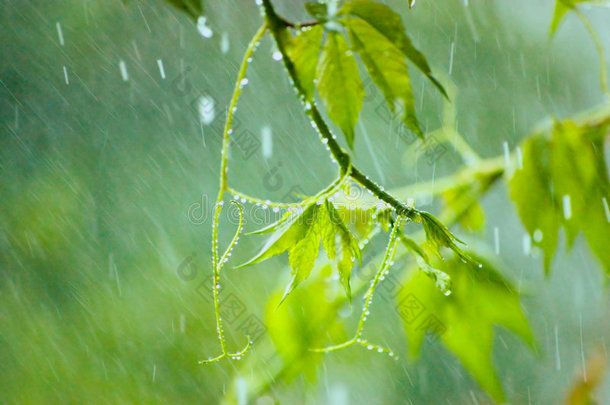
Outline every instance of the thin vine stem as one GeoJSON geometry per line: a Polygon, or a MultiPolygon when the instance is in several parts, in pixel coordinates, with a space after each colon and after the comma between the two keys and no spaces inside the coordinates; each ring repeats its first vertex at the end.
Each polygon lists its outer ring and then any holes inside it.
{"type": "Polygon", "coordinates": [[[226,343],[220,309],[219,291],[220,287],[220,276],[222,264],[237,241],[243,222],[241,206],[240,209],[240,224],[237,232],[229,247],[223,256],[222,261],[219,259],[218,250],[218,232],[219,218],[223,204],[224,194],[227,189],[227,166],[229,142],[232,131],[232,126],[233,116],[236,109],[237,102],[242,91],[242,81],[245,77],[247,69],[250,59],[267,28],[265,23],[256,33],[251,40],[243,57],[242,61],[232,96],[223,133],[223,140],[221,156],[220,175],[220,181],[219,190],[215,207],[212,231],[213,284],[212,287],[217,331],[222,353],[217,357],[207,360],[201,361],[200,364],[205,364],[219,360],[225,357],[235,358],[240,357],[250,348],[251,342],[248,336],[248,342],[243,350],[235,354],[228,353],[226,343]]]}
{"type": "Polygon", "coordinates": [[[419,211],[412,207],[405,205],[388,193],[380,186],[370,179],[352,164],[351,169],[348,168],[350,160],[349,154],[343,150],[321,115],[313,100],[307,96],[298,78],[295,68],[288,55],[282,38],[289,26],[286,23],[284,19],[277,15],[270,0],[261,0],[260,2],[265,19],[276,44],[278,51],[283,55],[282,60],[300,100],[304,107],[305,114],[310,118],[322,141],[328,148],[333,159],[340,167],[343,172],[348,170],[352,179],[367,189],[378,198],[393,208],[397,214],[413,220],[419,216],[419,211]]]}
{"type": "Polygon", "coordinates": [[[302,201],[295,203],[273,202],[268,200],[264,200],[250,196],[226,185],[226,191],[234,195],[235,198],[240,198],[248,202],[263,206],[274,208],[285,209],[304,207],[311,204],[314,201],[327,198],[338,192],[345,183],[350,177],[350,173],[351,163],[348,163],[348,166],[346,170],[341,170],[339,175],[328,187],[321,191],[316,195],[304,198],[302,201]]]}
{"type": "MultiPolygon", "coordinates": [[[[290,366],[289,364],[284,364],[280,369],[272,374],[264,385],[256,390],[250,397],[254,397],[259,396],[268,391],[272,385],[280,382],[290,366]]],[[[471,206],[461,206],[457,212],[453,212],[448,216],[441,217],[441,220],[449,226],[455,224],[458,220],[471,206]]],[[[402,252],[397,251],[394,261],[399,260],[408,255],[413,253],[405,247],[402,252]]],[[[352,292],[356,295],[365,290],[366,283],[362,282],[355,286],[352,292]]],[[[347,297],[343,296],[334,301],[334,305],[338,307],[344,305],[347,297]]],[[[413,239],[418,240],[425,237],[424,231],[422,230],[415,235],[410,235],[413,239]]],[[[368,347],[369,343],[360,337],[360,341],[355,343],[368,347]]],[[[399,280],[406,271],[402,268],[398,275],[399,280]]],[[[372,233],[368,235],[366,239],[371,239],[377,232],[372,231],[372,233]]],[[[492,184],[494,184],[498,181],[500,177],[492,178],[492,184]]],[[[381,253],[372,259],[373,263],[377,258],[381,259],[381,253]]],[[[388,351],[388,355],[394,358],[394,352],[388,351]]],[[[485,194],[488,190],[484,190],[481,195],[485,194]]],[[[502,159],[502,157],[494,159],[497,160],[502,159]]],[[[503,165],[499,165],[499,169],[501,169],[503,165]]],[[[382,255],[385,256],[385,251],[382,255]]],[[[376,350],[377,348],[373,345],[376,350]]]]}

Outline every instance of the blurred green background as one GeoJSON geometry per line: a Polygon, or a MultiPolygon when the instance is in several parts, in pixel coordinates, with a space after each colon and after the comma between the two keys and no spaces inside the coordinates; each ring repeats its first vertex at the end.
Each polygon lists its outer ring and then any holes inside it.
{"type": "MultiPolygon", "coordinates": [[[[195,23],[160,0],[130,2],[91,0],[3,0],[0,9],[0,298],[0,403],[166,403],[234,401],[238,403],[487,403],[491,402],[453,356],[438,343],[426,344],[419,363],[407,363],[405,335],[390,300],[376,300],[366,336],[397,351],[402,361],[354,348],[293,364],[273,354],[299,351],[299,339],[308,344],[309,328],[291,330],[295,344],[274,342],[262,331],[248,359],[199,367],[197,361],[218,354],[213,310],[209,296],[211,212],[218,185],[220,130],[242,52],[262,21],[253,1],[205,1],[205,15],[214,36],[203,38],[195,23]]],[[[536,124],[552,116],[565,117],[604,102],[598,79],[598,56],[591,38],[575,16],[568,16],[552,41],[548,36],[553,7],[552,1],[420,1],[412,11],[403,0],[388,3],[402,14],[406,29],[440,77],[456,84],[457,121],[461,133],[484,158],[501,154],[503,141],[513,149],[536,124]]],[[[544,279],[541,254],[524,255],[522,248],[523,229],[502,184],[482,199],[488,221],[482,236],[458,230],[458,236],[494,248],[493,229],[498,228],[503,272],[522,290],[524,308],[541,347],[536,354],[510,332],[497,328],[493,358],[510,403],[560,403],[579,376],[590,354],[600,353],[607,364],[610,333],[609,300],[603,290],[601,269],[581,238],[571,253],[559,252],[551,277],[544,279]]],[[[229,162],[229,183],[246,193],[273,200],[318,192],[334,178],[336,170],[302,113],[267,36],[256,53],[236,116],[238,124],[229,162]],[[262,134],[271,130],[272,153],[262,134]]],[[[451,174],[462,162],[450,147],[434,164],[405,153],[410,147],[378,110],[383,98],[371,88],[357,130],[354,157],[360,167],[389,189],[451,174]]],[[[226,325],[230,348],[242,347],[249,321],[262,323],[290,277],[285,256],[248,269],[230,269],[253,255],[262,239],[242,238],[223,276],[224,295],[234,297],[238,310],[226,325]]],[[[301,303],[295,294],[285,311],[304,325],[326,313],[323,291],[338,282],[313,281],[302,288],[310,293],[301,303]]],[[[422,125],[431,131],[442,124],[442,97],[414,71],[414,88],[422,125]]],[[[610,8],[597,8],[584,11],[610,52],[610,8]]],[[[292,20],[307,20],[301,2],[275,0],[278,10],[292,20]]],[[[328,334],[351,334],[355,319],[345,307],[339,312],[348,318],[344,328],[334,323],[328,334]]],[[[221,225],[221,245],[230,240],[234,213],[226,209],[221,225]]],[[[250,209],[246,229],[254,230],[262,214],[250,209]]],[[[607,376],[598,396],[610,404],[610,380],[607,376]]],[[[435,201],[422,200],[417,205],[435,211],[435,201]]]]}

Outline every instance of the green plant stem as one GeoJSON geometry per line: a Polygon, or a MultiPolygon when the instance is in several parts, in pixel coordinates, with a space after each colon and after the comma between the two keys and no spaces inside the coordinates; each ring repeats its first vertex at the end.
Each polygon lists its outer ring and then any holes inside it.
{"type": "Polygon", "coordinates": [[[275,208],[281,208],[286,209],[302,207],[309,205],[313,201],[327,198],[340,190],[350,176],[351,163],[348,163],[346,170],[341,170],[337,179],[336,179],[327,187],[314,196],[308,197],[297,203],[293,203],[273,202],[268,200],[264,200],[254,197],[245,194],[228,186],[225,187],[226,191],[232,194],[238,198],[242,198],[248,202],[264,206],[275,208]]]}
{"type": "Polygon", "coordinates": [[[306,115],[309,117],[322,138],[322,142],[326,144],[333,158],[341,168],[342,171],[349,171],[351,178],[373,193],[376,197],[390,205],[396,211],[397,215],[403,216],[412,220],[418,219],[419,211],[412,207],[407,206],[386,192],[381,187],[371,180],[353,165],[349,168],[350,157],[341,147],[320,113],[312,99],[308,98],[298,78],[295,68],[288,55],[284,42],[288,27],[284,20],[276,14],[270,0],[262,0],[262,7],[265,19],[279,51],[283,56],[282,60],[297,93],[298,98],[303,104],[306,115]]]}
{"type": "MultiPolygon", "coordinates": [[[[250,42],[242,60],[228,112],[223,134],[223,140],[221,156],[220,175],[220,181],[219,190],[216,202],[212,229],[213,287],[212,285],[215,315],[218,337],[220,343],[222,354],[212,359],[200,362],[203,364],[213,361],[219,360],[227,356],[232,357],[239,357],[249,349],[250,345],[250,338],[244,350],[232,355],[227,352],[222,319],[220,313],[220,303],[219,299],[220,279],[221,268],[223,263],[219,258],[218,251],[218,232],[219,218],[223,203],[224,194],[227,189],[227,170],[228,150],[234,112],[240,95],[242,90],[242,81],[245,76],[250,59],[260,40],[268,27],[264,24],[256,33],[250,42]]],[[[241,225],[236,235],[230,245],[225,256],[227,255],[230,249],[235,243],[241,229],[241,225]]],[[[227,257],[223,256],[223,260],[227,257]]]]}
{"type": "MultiPolygon", "coordinates": [[[[249,399],[255,397],[259,396],[270,390],[273,385],[278,383],[286,373],[289,364],[284,363],[281,367],[271,375],[269,375],[265,382],[257,386],[253,392],[248,391],[249,399]]],[[[439,218],[450,227],[458,221],[458,220],[470,206],[462,206],[458,212],[451,213],[451,215],[439,218]]],[[[339,296],[333,303],[336,312],[346,303],[346,296],[339,296]]],[[[368,283],[364,282],[359,282],[352,290],[354,296],[362,292],[366,287],[368,283]]],[[[337,348],[338,349],[357,343],[368,347],[369,343],[362,339],[358,342],[349,343],[352,339],[349,341],[339,344],[337,348]]],[[[424,231],[422,230],[415,235],[410,236],[417,241],[425,237],[424,231]]],[[[409,254],[409,250],[405,248],[403,251],[397,254],[396,261],[409,254]]],[[[374,262],[378,259],[382,259],[381,254],[370,260],[374,262]]],[[[500,177],[493,179],[494,182],[498,181],[500,177]]],[[[388,352],[389,355],[393,357],[393,352],[388,352]]],[[[229,391],[226,395],[230,395],[229,391]]],[[[404,273],[404,270],[399,273],[404,273]]],[[[377,347],[373,346],[374,350],[377,347]]],[[[385,251],[383,255],[385,258],[385,251]]]]}

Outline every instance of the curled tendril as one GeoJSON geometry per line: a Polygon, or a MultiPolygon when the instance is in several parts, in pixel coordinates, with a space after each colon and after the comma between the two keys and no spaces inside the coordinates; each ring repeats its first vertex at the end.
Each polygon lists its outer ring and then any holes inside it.
{"type": "Polygon", "coordinates": [[[218,267],[218,271],[220,272],[222,265],[227,261],[230,254],[235,245],[236,245],[243,228],[243,208],[241,204],[234,200],[230,202],[238,208],[239,216],[239,220],[237,229],[235,234],[229,245],[224,253],[221,258],[217,265],[218,267]]]}
{"type": "Polygon", "coordinates": [[[231,204],[235,205],[238,209],[239,215],[239,222],[234,236],[221,258],[217,263],[214,272],[214,276],[213,293],[214,299],[216,320],[217,324],[218,336],[221,346],[222,352],[219,356],[205,360],[198,361],[198,364],[204,365],[219,361],[224,358],[229,358],[238,360],[249,351],[253,343],[248,334],[247,339],[248,341],[246,345],[241,351],[234,353],[229,353],[226,348],[226,344],[224,336],[222,322],[220,314],[220,308],[218,296],[219,292],[219,283],[218,283],[223,264],[227,261],[232,249],[236,245],[243,228],[243,207],[236,201],[231,201],[231,204]]]}

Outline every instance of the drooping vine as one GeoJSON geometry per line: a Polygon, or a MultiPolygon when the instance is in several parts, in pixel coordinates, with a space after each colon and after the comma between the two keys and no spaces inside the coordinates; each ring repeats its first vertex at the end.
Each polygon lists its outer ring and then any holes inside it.
{"type": "MultiPolygon", "coordinates": [[[[501,178],[510,180],[511,195],[527,232],[527,242],[543,249],[547,271],[557,244],[557,232],[564,227],[571,245],[578,233],[583,232],[606,270],[610,272],[610,257],[601,236],[610,233],[610,187],[601,150],[610,125],[610,111],[606,106],[574,120],[555,121],[551,127],[536,132],[511,154],[506,144],[504,156],[482,159],[457,132],[455,108],[449,103],[455,92],[448,83],[447,89],[435,78],[424,56],[413,45],[403,29],[400,16],[385,5],[372,0],[332,1],[306,4],[307,11],[316,20],[303,23],[290,22],[276,13],[271,0],[256,0],[264,21],[247,48],[237,78],[224,127],[220,171],[220,185],[213,218],[213,300],[221,355],[200,362],[206,364],[226,358],[239,359],[251,348],[250,336],[244,348],[234,353],[228,352],[220,312],[220,275],[242,232],[243,212],[240,201],[284,212],[278,221],[253,233],[271,234],[259,253],[240,267],[257,263],[288,251],[292,279],[279,300],[280,304],[311,274],[322,245],[345,291],[344,301],[351,304],[351,295],[363,293],[364,302],[355,334],[343,343],[322,347],[308,347],[308,353],[328,353],[355,345],[396,357],[394,350],[368,342],[363,335],[376,290],[396,261],[406,255],[414,257],[416,272],[407,269],[401,294],[424,293],[436,311],[435,319],[453,328],[452,334],[441,336],[443,343],[463,361],[483,388],[501,403],[504,395],[491,363],[492,324],[504,324],[533,347],[534,338],[519,305],[517,293],[491,265],[473,251],[463,251],[462,244],[447,228],[457,223],[472,230],[482,226],[482,210],[477,201],[501,178]],[[245,81],[246,69],[264,33],[270,34],[290,81],[303,110],[338,169],[337,178],[320,192],[295,203],[271,201],[248,195],[229,186],[227,178],[228,155],[234,112],[245,81]],[[358,55],[370,78],[382,92],[389,108],[407,128],[424,142],[432,133],[444,143],[452,145],[467,166],[451,176],[389,192],[359,169],[348,152],[354,145],[354,127],[362,107],[364,91],[354,55],[358,55]],[[444,124],[434,132],[424,134],[417,120],[406,60],[423,73],[445,98],[444,124]],[[362,260],[362,250],[382,229],[390,235],[379,265],[370,283],[359,283],[352,288],[350,281],[352,267],[362,260]],[[218,246],[219,218],[226,194],[231,194],[239,212],[239,223],[234,236],[221,257],[218,246]],[[368,221],[363,235],[357,235],[349,219],[351,211],[364,209],[351,205],[345,197],[350,187],[356,185],[369,192],[376,203],[365,211],[368,221]],[[439,218],[417,208],[410,199],[421,190],[441,199],[444,208],[439,218]],[[492,311],[480,313],[490,290],[503,308],[501,316],[492,311]],[[349,149],[342,147],[322,111],[341,130],[349,149]],[[415,236],[404,233],[403,225],[408,222],[421,223],[421,229],[415,236]],[[590,204],[576,188],[584,185],[594,201],[590,204]],[[482,361],[475,368],[469,361],[473,350],[482,361]],[[477,317],[477,327],[486,333],[474,333],[468,324],[477,317]],[[443,247],[453,252],[450,258],[442,254],[443,247]],[[547,150],[552,150],[551,158],[540,159],[547,150]],[[574,166],[566,170],[561,164],[567,160],[574,166]],[[464,341],[473,342],[468,348],[462,346],[464,341]],[[569,157],[584,155],[580,160],[569,157]],[[588,167],[594,161],[595,171],[588,167]],[[577,214],[580,221],[571,220],[577,214]]],[[[551,32],[555,31],[566,12],[575,11],[595,40],[600,56],[600,81],[603,92],[607,92],[606,73],[601,44],[592,27],[576,7],[580,0],[558,0],[551,32]]],[[[417,355],[428,326],[416,328],[404,322],[411,353],[417,355]]],[[[193,6],[198,0],[173,0],[195,17],[202,11],[193,6]]]]}

